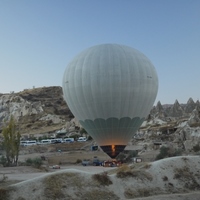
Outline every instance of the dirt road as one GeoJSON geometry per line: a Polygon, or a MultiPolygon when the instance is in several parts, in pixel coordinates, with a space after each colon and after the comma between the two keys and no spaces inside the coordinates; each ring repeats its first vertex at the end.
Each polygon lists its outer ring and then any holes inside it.
{"type": "Polygon", "coordinates": [[[74,165],[71,165],[67,166],[61,166],[61,168],[59,169],[53,169],[50,167],[48,172],[43,172],[39,170],[28,166],[12,167],[0,168],[0,177],[4,175],[3,174],[7,177],[7,181],[22,181],[31,179],[48,174],[58,171],[69,169],[74,169],[90,173],[99,173],[107,171],[114,169],[115,168],[111,168],[99,166],[90,166],[74,165]]]}

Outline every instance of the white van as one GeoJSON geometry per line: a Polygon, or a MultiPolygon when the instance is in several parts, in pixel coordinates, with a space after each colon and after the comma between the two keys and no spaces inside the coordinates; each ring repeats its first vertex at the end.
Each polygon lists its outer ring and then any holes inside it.
{"type": "Polygon", "coordinates": [[[24,146],[27,142],[28,141],[20,141],[20,146],[24,146]]]}
{"type": "Polygon", "coordinates": [[[41,140],[40,144],[51,144],[51,139],[44,139],[42,140],[41,140]]]}
{"type": "Polygon", "coordinates": [[[28,140],[30,141],[26,140],[28,141],[23,141],[23,146],[26,146],[37,145],[37,141],[35,140],[28,140]]]}
{"type": "Polygon", "coordinates": [[[62,140],[66,143],[70,143],[74,142],[74,138],[64,138],[64,140],[62,140]]]}
{"type": "Polygon", "coordinates": [[[85,137],[79,137],[77,141],[79,142],[83,142],[87,141],[87,138],[85,137]]]}
{"type": "Polygon", "coordinates": [[[51,139],[51,144],[62,143],[63,143],[63,142],[62,138],[57,138],[55,139],[51,139]]]}

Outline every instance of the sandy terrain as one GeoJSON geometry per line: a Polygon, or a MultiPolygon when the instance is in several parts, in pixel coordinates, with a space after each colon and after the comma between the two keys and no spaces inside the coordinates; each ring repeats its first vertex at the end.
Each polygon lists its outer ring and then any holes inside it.
{"type": "Polygon", "coordinates": [[[149,161],[153,159],[158,152],[152,151],[145,152],[143,161],[148,161],[148,162],[136,163],[129,165],[125,165],[119,168],[113,168],[98,166],[83,166],[76,160],[89,159],[93,159],[95,155],[101,160],[106,160],[110,158],[101,151],[97,151],[93,152],[88,149],[82,150],[75,143],[74,151],[57,151],[63,147],[61,146],[39,147],[35,147],[27,149],[22,149],[20,153],[19,162],[23,163],[26,159],[45,156],[44,166],[43,170],[27,166],[9,167],[0,167],[0,200],[53,200],[62,199],[77,200],[81,199],[90,200],[108,199],[113,200],[125,199],[146,200],[200,200],[200,156],[190,156],[174,157],[152,162],[149,161]],[[95,174],[100,174],[103,178],[103,183],[93,178],[95,174]],[[60,164],[61,169],[52,169],[52,165],[60,164]],[[1,193],[1,188],[8,187],[5,192],[1,193]],[[109,178],[110,182],[107,186],[105,178],[109,178]],[[5,181],[1,181],[3,177],[3,173],[7,178],[5,181]],[[117,176],[122,172],[122,176],[117,176]]]}
{"type": "MultiPolygon", "coordinates": [[[[154,200],[200,200],[200,156],[183,156],[181,157],[174,157],[161,160],[150,163],[138,163],[120,168],[110,168],[90,166],[84,167],[80,165],[63,165],[60,170],[54,170],[52,169],[48,172],[40,172],[37,170],[26,167],[8,168],[4,168],[4,172],[10,181],[22,181],[11,186],[10,187],[7,199],[12,200],[25,200],[68,199],[72,200],[79,199],[91,200],[106,199],[117,199],[154,200]],[[108,177],[112,183],[106,185],[103,184],[94,179],[93,175],[99,173],[108,171],[108,177]],[[120,171],[127,172],[122,177],[118,177],[117,174],[120,171]]],[[[2,169],[0,168],[0,173],[2,173],[2,169]]]]}

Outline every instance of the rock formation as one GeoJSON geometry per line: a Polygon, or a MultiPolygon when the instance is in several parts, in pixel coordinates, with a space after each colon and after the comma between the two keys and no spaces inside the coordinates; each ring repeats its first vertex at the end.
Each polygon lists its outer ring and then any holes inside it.
{"type": "Polygon", "coordinates": [[[23,133],[28,133],[49,132],[65,127],[65,123],[74,117],[64,101],[61,87],[44,87],[42,88],[36,88],[22,91],[18,93],[4,94],[0,95],[0,130],[2,129],[3,123],[9,119],[11,115],[13,115],[18,124],[19,129],[23,133]]]}
{"type": "MultiPolygon", "coordinates": [[[[0,94],[0,133],[5,121],[8,120],[11,115],[13,115],[17,122],[17,126],[22,134],[38,134],[36,135],[47,133],[67,132],[69,137],[71,134],[75,134],[80,130],[81,126],[70,111],[63,98],[62,89],[61,87],[45,87],[41,88],[36,88],[22,91],[18,93],[4,94],[0,94]]],[[[144,137],[145,142],[150,141],[153,137],[153,140],[165,141],[167,143],[173,143],[176,148],[182,148],[190,152],[194,145],[200,143],[200,101],[195,102],[190,97],[186,104],[180,104],[177,99],[174,104],[162,105],[160,101],[154,106],[137,133],[137,138],[144,137]]]]}

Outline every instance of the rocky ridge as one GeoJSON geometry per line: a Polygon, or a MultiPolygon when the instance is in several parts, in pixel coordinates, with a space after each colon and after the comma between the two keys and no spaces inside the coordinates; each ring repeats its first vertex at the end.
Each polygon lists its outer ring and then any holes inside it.
{"type": "MultiPolygon", "coordinates": [[[[57,132],[61,132],[63,131],[68,133],[80,131],[80,125],[70,111],[63,98],[62,88],[54,86],[52,87],[46,87],[29,89],[18,93],[0,94],[0,133],[4,124],[4,121],[8,120],[12,114],[15,118],[19,129],[22,134],[41,134],[57,132]]],[[[150,137],[156,140],[161,140],[165,142],[173,142],[177,148],[191,149],[196,144],[200,143],[200,101],[194,102],[192,98],[190,98],[186,104],[180,104],[177,99],[174,104],[162,105],[160,101],[152,108],[150,113],[136,134],[148,141],[150,137]]]]}

